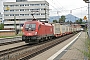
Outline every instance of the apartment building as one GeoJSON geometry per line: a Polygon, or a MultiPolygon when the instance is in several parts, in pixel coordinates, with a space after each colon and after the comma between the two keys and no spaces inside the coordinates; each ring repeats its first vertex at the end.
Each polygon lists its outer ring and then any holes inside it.
{"type": "Polygon", "coordinates": [[[0,13],[0,24],[3,23],[3,14],[0,13]]]}
{"type": "Polygon", "coordinates": [[[33,19],[33,16],[30,14],[34,14],[34,18],[38,19],[36,20],[44,21],[48,21],[49,17],[49,3],[46,1],[33,1],[21,0],[23,1],[19,0],[21,1],[17,0],[16,2],[6,2],[2,3],[4,4],[4,28],[6,29],[11,28],[9,29],[14,29],[15,27],[15,23],[18,30],[19,29],[20,29],[25,21],[28,21],[33,19]]]}

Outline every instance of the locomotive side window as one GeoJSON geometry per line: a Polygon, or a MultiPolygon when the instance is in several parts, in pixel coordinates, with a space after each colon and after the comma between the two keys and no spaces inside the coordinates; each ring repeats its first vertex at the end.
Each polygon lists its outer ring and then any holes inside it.
{"type": "Polygon", "coordinates": [[[25,28],[28,28],[29,26],[29,24],[26,24],[25,28]]]}
{"type": "Polygon", "coordinates": [[[36,24],[26,24],[25,26],[25,30],[26,30],[29,31],[27,30],[32,31],[36,29],[36,24]]]}

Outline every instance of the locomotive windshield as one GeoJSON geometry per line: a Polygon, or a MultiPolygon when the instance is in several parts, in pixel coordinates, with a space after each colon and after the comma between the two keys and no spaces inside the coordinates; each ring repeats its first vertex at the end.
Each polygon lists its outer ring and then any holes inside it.
{"type": "Polygon", "coordinates": [[[25,30],[26,30],[29,31],[27,30],[31,31],[35,30],[36,26],[36,24],[26,24],[25,26],[25,30]]]}

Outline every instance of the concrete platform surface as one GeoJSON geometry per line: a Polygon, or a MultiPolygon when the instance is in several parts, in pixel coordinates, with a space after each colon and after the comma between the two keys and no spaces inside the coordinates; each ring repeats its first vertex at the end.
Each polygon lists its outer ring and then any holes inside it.
{"type": "MultiPolygon", "coordinates": [[[[86,33],[84,32],[82,32],[78,38],[79,39],[77,39],[65,49],[56,57],[52,59],[47,59],[50,60],[87,60],[84,55],[81,51],[85,51],[86,50],[85,47],[86,33]]],[[[57,53],[58,53],[58,52],[57,51],[57,53]]],[[[54,56],[53,55],[53,57],[54,57],[54,56]]]]}
{"type": "Polygon", "coordinates": [[[85,56],[83,55],[83,53],[80,52],[78,49],[82,50],[82,51],[85,50],[85,46],[84,46],[85,45],[84,42],[85,42],[85,38],[87,37],[85,36],[86,34],[85,32],[81,32],[81,34],[79,33],[72,37],[71,38],[55,46],[56,46],[28,60],[84,60],[85,56]],[[69,45],[69,46],[67,46],[67,48],[63,50],[63,49],[65,46],[68,45],[69,43],[71,43],[71,41],[74,39],[76,41],[72,42],[72,44],[69,45]],[[58,53],[58,51],[62,50],[62,52],[61,53],[58,53]],[[59,55],[53,56],[53,55],[58,54],[59,55]],[[50,59],[53,56],[53,59],[50,59]],[[77,37],[80,34],[80,36],[79,37],[77,37]],[[76,37],[78,38],[76,39],[76,37]],[[75,39],[76,39],[76,40],[75,39]]]}

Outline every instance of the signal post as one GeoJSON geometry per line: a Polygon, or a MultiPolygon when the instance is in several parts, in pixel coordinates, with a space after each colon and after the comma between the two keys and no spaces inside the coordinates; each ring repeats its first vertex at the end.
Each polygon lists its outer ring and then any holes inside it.
{"type": "Polygon", "coordinates": [[[87,23],[88,33],[90,39],[90,0],[82,0],[86,2],[84,3],[88,3],[88,21],[86,20],[87,23]]]}

